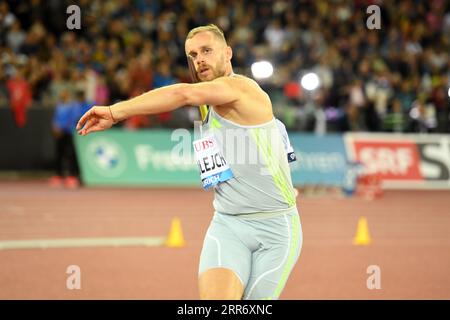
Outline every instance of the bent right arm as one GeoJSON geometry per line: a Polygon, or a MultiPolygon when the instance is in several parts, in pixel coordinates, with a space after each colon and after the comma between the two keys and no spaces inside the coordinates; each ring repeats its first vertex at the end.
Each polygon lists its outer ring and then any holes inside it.
{"type": "Polygon", "coordinates": [[[200,105],[204,104],[215,105],[220,105],[229,103],[239,99],[239,92],[232,87],[230,83],[231,79],[227,77],[223,77],[210,81],[201,83],[189,84],[176,84],[152,90],[139,96],[133,98],[126,101],[120,102],[108,107],[93,107],[80,118],[77,125],[80,134],[84,135],[96,131],[104,130],[110,127],[115,123],[136,115],[145,115],[156,114],[173,110],[183,106],[200,105]]]}
{"type": "Polygon", "coordinates": [[[171,111],[180,107],[187,106],[193,106],[205,104],[212,105],[220,105],[229,103],[238,99],[238,95],[228,82],[231,80],[224,78],[219,78],[213,81],[191,84],[184,83],[171,85],[153,90],[131,99],[111,106],[112,115],[117,121],[121,121],[129,117],[136,115],[148,115],[171,111]]]}

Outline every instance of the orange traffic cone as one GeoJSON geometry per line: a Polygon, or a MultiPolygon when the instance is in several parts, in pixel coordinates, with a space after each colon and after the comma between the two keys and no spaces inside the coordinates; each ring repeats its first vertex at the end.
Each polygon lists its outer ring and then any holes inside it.
{"type": "Polygon", "coordinates": [[[167,247],[181,247],[185,246],[185,242],[181,226],[181,222],[179,218],[177,217],[176,217],[172,219],[170,231],[165,243],[167,247]]]}

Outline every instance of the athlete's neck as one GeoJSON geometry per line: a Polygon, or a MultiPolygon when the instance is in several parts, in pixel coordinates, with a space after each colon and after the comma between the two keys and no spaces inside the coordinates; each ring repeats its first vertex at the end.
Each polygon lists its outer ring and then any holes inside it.
{"type": "Polygon", "coordinates": [[[225,73],[225,76],[232,77],[230,76],[234,76],[237,74],[233,72],[233,70],[232,70],[229,72],[225,73]]]}

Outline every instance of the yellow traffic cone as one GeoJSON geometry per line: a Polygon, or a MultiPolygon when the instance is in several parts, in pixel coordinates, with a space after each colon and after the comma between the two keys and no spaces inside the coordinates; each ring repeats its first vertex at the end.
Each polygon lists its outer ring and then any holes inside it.
{"type": "Polygon", "coordinates": [[[371,238],[369,232],[367,219],[364,217],[360,217],[358,221],[358,224],[356,234],[353,240],[353,244],[356,245],[369,245],[371,242],[371,238]]]}
{"type": "Polygon", "coordinates": [[[171,247],[181,247],[185,246],[185,242],[181,226],[181,223],[180,218],[176,217],[172,219],[170,232],[166,240],[166,246],[171,247]]]}

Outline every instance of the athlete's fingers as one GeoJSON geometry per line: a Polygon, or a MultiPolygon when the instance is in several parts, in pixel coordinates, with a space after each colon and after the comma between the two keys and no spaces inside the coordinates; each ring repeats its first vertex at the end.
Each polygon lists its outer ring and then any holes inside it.
{"type": "Polygon", "coordinates": [[[84,132],[85,132],[91,128],[92,126],[96,124],[97,120],[94,118],[88,118],[83,125],[81,130],[79,131],[84,132]]]}
{"type": "Polygon", "coordinates": [[[86,112],[79,120],[76,127],[77,130],[81,129],[85,124],[85,122],[89,119],[91,111],[90,110],[86,112]]]}
{"type": "Polygon", "coordinates": [[[98,124],[97,124],[93,126],[92,125],[89,129],[85,129],[81,130],[84,132],[82,134],[83,136],[93,132],[100,131],[104,129],[98,124]]]}
{"type": "Polygon", "coordinates": [[[76,130],[82,129],[85,124],[86,121],[91,118],[96,116],[96,107],[93,107],[83,115],[79,120],[77,124],[76,130]]]}
{"type": "Polygon", "coordinates": [[[84,136],[92,132],[103,130],[103,129],[97,120],[95,123],[93,120],[89,120],[83,129],[82,129],[80,134],[84,136]]]}
{"type": "Polygon", "coordinates": [[[76,127],[76,130],[80,130],[83,126],[84,127],[86,121],[89,119],[91,115],[92,109],[88,111],[79,119],[79,120],[76,127]]]}
{"type": "Polygon", "coordinates": [[[100,123],[100,120],[96,117],[94,118],[90,118],[86,123],[82,130],[84,134],[82,135],[95,131],[99,131],[104,129],[104,125],[103,127],[100,123]]]}

